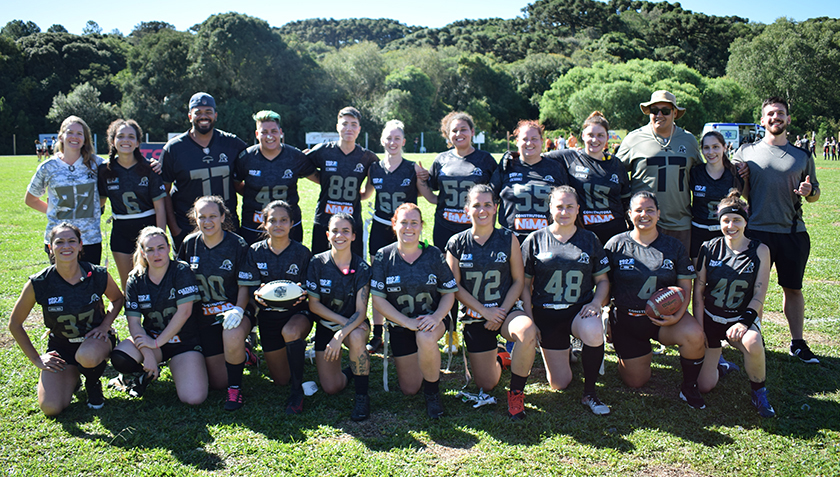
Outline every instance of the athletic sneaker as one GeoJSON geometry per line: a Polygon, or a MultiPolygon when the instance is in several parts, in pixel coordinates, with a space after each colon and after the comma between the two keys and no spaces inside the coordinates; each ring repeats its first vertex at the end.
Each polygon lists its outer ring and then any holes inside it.
{"type": "Polygon", "coordinates": [[[497,349],[497,358],[503,370],[505,370],[509,368],[511,364],[511,357],[510,353],[505,350],[505,349],[501,347],[497,349]]]}
{"type": "Polygon", "coordinates": [[[240,409],[244,404],[244,398],[240,388],[236,387],[228,387],[227,392],[227,399],[223,408],[228,411],[234,411],[240,409]]]}
{"type": "Polygon", "coordinates": [[[799,357],[802,362],[810,364],[818,364],[819,360],[812,352],[805,341],[806,340],[796,340],[790,344],[790,355],[799,357]]]}
{"type": "Polygon", "coordinates": [[[570,353],[570,363],[574,364],[575,363],[579,362],[582,351],[583,345],[582,341],[578,338],[571,336],[570,353]]]}
{"type": "Polygon", "coordinates": [[[719,373],[719,377],[723,377],[730,373],[740,371],[740,367],[735,364],[724,359],[725,358],[721,355],[717,366],[719,373]]]}
{"type": "Polygon", "coordinates": [[[770,418],[775,416],[775,412],[768,399],[768,392],[765,386],[757,390],[751,392],[751,402],[758,410],[761,417],[770,418]]]}
{"type": "Polygon", "coordinates": [[[246,359],[245,364],[247,366],[255,366],[259,369],[260,362],[260,358],[258,354],[254,351],[253,345],[250,341],[246,339],[245,344],[246,359]]]}
{"type": "Polygon", "coordinates": [[[286,411],[285,411],[287,415],[294,415],[299,414],[303,412],[303,398],[304,396],[302,392],[297,392],[290,395],[287,401],[286,411]]]}
{"type": "Polygon", "coordinates": [[[131,385],[131,380],[121,373],[118,376],[108,381],[107,386],[108,388],[112,388],[118,391],[128,393],[130,389],[131,385]]]}
{"type": "Polygon", "coordinates": [[[104,397],[100,380],[98,379],[93,380],[87,379],[85,385],[88,399],[87,404],[89,408],[97,410],[103,408],[104,404],[104,397]]]}
{"type": "Polygon", "coordinates": [[[370,402],[369,395],[365,394],[356,394],[355,397],[354,407],[351,415],[351,419],[357,422],[365,420],[369,418],[370,414],[370,402]]]}
{"type": "Polygon", "coordinates": [[[697,383],[690,385],[682,384],[680,388],[680,398],[688,403],[692,407],[696,409],[705,409],[705,402],[697,387],[697,383]]]}
{"type": "Polygon", "coordinates": [[[507,391],[508,411],[508,416],[514,421],[524,420],[526,417],[524,406],[524,392],[520,390],[516,391],[507,391]]]}
{"type": "Polygon", "coordinates": [[[144,372],[135,378],[128,392],[131,397],[138,398],[142,397],[145,391],[149,384],[153,381],[153,377],[149,375],[144,372]]]}
{"type": "Polygon", "coordinates": [[[595,394],[584,394],[581,402],[584,406],[589,408],[595,415],[606,415],[610,414],[610,408],[605,404],[599,400],[595,394]]]}
{"type": "Polygon", "coordinates": [[[383,342],[382,337],[374,336],[369,342],[366,346],[367,351],[372,354],[380,350],[383,346],[383,342]]]}
{"type": "Polygon", "coordinates": [[[424,393],[426,403],[427,413],[430,419],[438,419],[443,416],[444,410],[441,399],[441,396],[439,392],[432,394],[428,394],[424,393]]]}

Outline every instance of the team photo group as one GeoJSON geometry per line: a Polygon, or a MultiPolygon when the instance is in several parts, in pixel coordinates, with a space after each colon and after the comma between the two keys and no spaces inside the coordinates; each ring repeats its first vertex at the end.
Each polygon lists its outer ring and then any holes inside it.
{"type": "Polygon", "coordinates": [[[811,152],[788,141],[789,109],[784,99],[770,96],[760,107],[764,137],[736,148],[730,158],[726,139],[713,130],[699,140],[676,124],[687,111],[669,91],[656,91],[638,106],[650,122],[626,135],[615,153],[609,152],[609,119],[596,110],[580,126],[578,148],[545,151],[545,129],[537,120],[520,120],[512,136],[516,147],[498,159],[474,146],[475,124],[469,114],[453,111],[440,120],[440,131],[451,149],[439,154],[428,168],[404,158],[405,126],[399,119],[388,121],[381,132],[382,157],[357,144],[363,118],[357,109],[347,106],[337,113],[338,139],[303,151],[284,143],[280,114],[266,110],[254,113],[256,145],[214,127],[222,106],[204,91],[191,96],[187,113],[191,128],[167,142],[158,162],[141,155],[142,127],[130,119],[115,120],[107,130],[108,158],[96,156],[91,131],[82,117],[70,116],[61,123],[51,158],[40,162],[24,196],[26,205],[47,216],[43,247],[51,265],[28,278],[11,313],[9,330],[24,354],[40,371],[37,394],[41,412],[52,417],[66,409],[83,386],[89,408],[104,407],[103,384],[138,398],[159,378],[165,363],[181,403],[201,405],[211,389],[225,392],[224,410],[235,411],[247,403],[248,389],[243,387],[244,367],[264,362],[272,381],[286,392],[286,414],[302,414],[310,383],[303,383],[308,343],[313,343],[319,389],[332,396],[353,387],[352,421],[368,420],[377,403],[368,395],[372,356],[382,353],[394,365],[401,394],[423,394],[429,419],[444,417],[447,397],[441,392],[441,339],[460,335],[475,389],[491,392],[508,372],[507,414],[511,420],[526,419],[526,384],[539,352],[550,388],[566,389],[573,380],[572,364],[580,359],[583,381],[582,410],[604,416],[612,409],[598,397],[598,377],[616,371],[626,387],[640,388],[650,380],[654,350],[672,346],[678,350],[682,381],[673,383],[673,397],[698,410],[706,407],[703,396],[738,366],[722,358],[724,344],[742,352],[746,377],[743,396],[765,419],[776,416],[768,391],[761,322],[773,264],[782,290],[793,362],[820,363],[803,338],[805,300],[801,289],[811,244],[803,219],[803,204],[817,201],[821,193],[811,152]],[[320,189],[308,244],[305,238],[299,181],[309,180],[320,189]],[[38,304],[49,335],[46,349],[37,350],[24,324],[38,304]],[[112,277],[103,265],[106,241],[120,277],[112,277]],[[604,369],[605,343],[613,346],[618,364],[604,369]],[[361,202],[372,197],[374,213],[367,228],[361,202]],[[434,204],[434,217],[423,217],[418,200],[434,204]],[[116,336],[115,321],[126,319],[129,336],[116,336]],[[112,215],[105,228],[100,225],[108,201],[112,215]],[[102,379],[109,362],[118,376],[102,379]]]}

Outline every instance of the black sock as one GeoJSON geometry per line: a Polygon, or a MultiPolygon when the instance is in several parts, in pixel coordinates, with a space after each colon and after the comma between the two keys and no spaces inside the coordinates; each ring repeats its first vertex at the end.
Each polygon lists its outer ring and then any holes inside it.
{"type": "Polygon", "coordinates": [[[765,387],[765,381],[760,382],[756,382],[750,381],[750,386],[752,391],[756,391],[764,387],[765,387]]]}
{"type": "Polygon", "coordinates": [[[346,376],[348,385],[351,381],[352,381],[354,376],[352,372],[350,367],[349,366],[342,369],[342,373],[346,376]]]}
{"type": "Polygon", "coordinates": [[[355,375],[354,378],[355,393],[360,394],[367,395],[369,386],[369,375],[355,375]]]}
{"type": "Polygon", "coordinates": [[[305,342],[301,339],[297,339],[286,344],[287,357],[290,370],[290,389],[291,393],[303,394],[302,387],[304,370],[305,354],[305,342]]]}
{"type": "Polygon", "coordinates": [[[245,360],[241,363],[237,364],[225,363],[227,372],[228,382],[228,387],[238,388],[241,387],[242,381],[243,372],[245,364],[245,360]]]}
{"type": "Polygon", "coordinates": [[[604,355],[604,344],[596,347],[591,347],[584,344],[582,350],[582,365],[584,373],[584,394],[592,394],[595,392],[596,384],[599,374],[600,368],[604,355]]]}
{"type": "Polygon", "coordinates": [[[797,346],[806,344],[805,340],[803,339],[792,339],[791,341],[791,345],[793,346],[797,346]]]}
{"type": "Polygon", "coordinates": [[[424,378],[423,385],[424,393],[429,395],[433,394],[437,394],[439,391],[439,380],[432,382],[426,381],[424,378]]]}
{"type": "Polygon", "coordinates": [[[382,338],[384,325],[374,325],[373,328],[373,337],[376,338],[382,338]]]}
{"type": "Polygon", "coordinates": [[[683,374],[683,384],[697,385],[696,384],[705,358],[693,359],[689,359],[680,357],[680,361],[683,374]]]}
{"type": "Polygon", "coordinates": [[[104,372],[107,365],[107,361],[103,361],[95,367],[91,368],[86,368],[78,365],[79,372],[86,378],[85,385],[92,384],[99,381],[104,372]]]}
{"type": "Polygon", "coordinates": [[[523,391],[526,384],[527,376],[521,376],[511,372],[510,385],[510,391],[523,391]]]}

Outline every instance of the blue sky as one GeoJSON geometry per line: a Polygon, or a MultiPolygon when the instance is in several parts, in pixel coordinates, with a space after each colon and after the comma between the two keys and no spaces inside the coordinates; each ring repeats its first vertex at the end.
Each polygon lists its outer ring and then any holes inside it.
{"type": "MultiPolygon", "coordinates": [[[[36,22],[44,32],[52,24],[62,24],[72,33],[80,34],[87,21],[94,20],[107,32],[117,29],[127,35],[140,21],[166,21],[183,30],[203,21],[212,14],[235,11],[264,19],[272,26],[280,26],[291,21],[313,18],[390,18],[409,25],[440,27],[458,20],[489,18],[512,18],[521,15],[521,9],[532,2],[521,0],[424,0],[417,2],[374,0],[351,1],[325,0],[257,2],[234,2],[220,0],[184,1],[145,0],[138,2],[106,2],[99,0],[76,2],[45,0],[32,4],[20,1],[7,1],[0,13],[0,26],[13,19],[36,22]]],[[[680,2],[684,9],[718,16],[737,15],[756,22],[770,23],[783,16],[799,21],[822,16],[840,18],[840,0],[812,0],[801,2],[786,0],[686,0],[680,2]]]]}

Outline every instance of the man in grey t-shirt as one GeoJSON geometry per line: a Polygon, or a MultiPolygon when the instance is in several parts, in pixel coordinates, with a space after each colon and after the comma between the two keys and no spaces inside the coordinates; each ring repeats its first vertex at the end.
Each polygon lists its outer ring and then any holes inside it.
{"type": "Polygon", "coordinates": [[[766,244],[770,249],[772,262],[776,264],[779,285],[783,288],[784,298],[783,308],[789,324],[792,340],[789,353],[807,363],[819,363],[818,359],[811,351],[803,338],[804,318],[804,299],[802,288],[804,273],[810,250],[810,240],[802,216],[802,197],[808,202],[817,202],[820,194],[819,184],[816,177],[814,161],[809,151],[789,143],[786,136],[786,129],[790,122],[787,103],[783,98],[771,97],[763,102],[761,124],[767,129],[763,141],[744,145],[733,155],[733,162],[745,162],[750,168],[750,217],[747,235],[766,244]]]}

